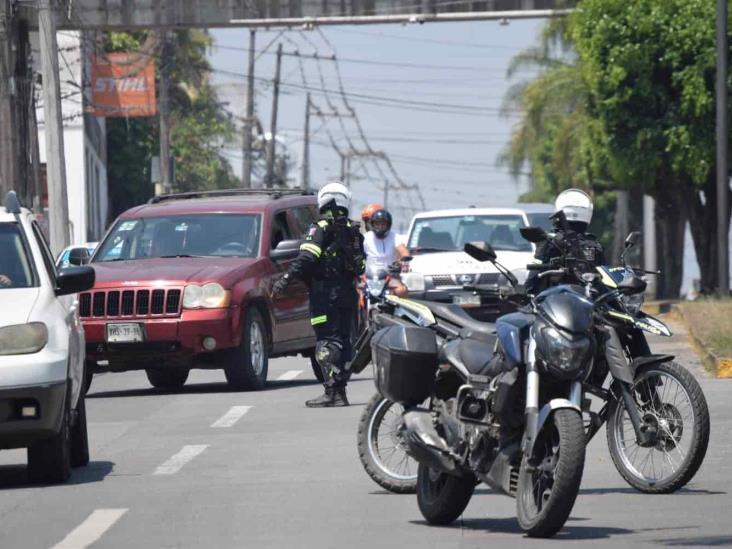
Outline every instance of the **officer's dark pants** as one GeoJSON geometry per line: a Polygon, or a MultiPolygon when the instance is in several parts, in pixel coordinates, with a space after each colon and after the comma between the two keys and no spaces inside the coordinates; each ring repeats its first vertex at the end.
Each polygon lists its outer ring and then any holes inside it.
{"type": "Polygon", "coordinates": [[[314,329],[317,341],[315,354],[317,362],[322,367],[326,386],[345,387],[350,377],[350,369],[345,368],[352,358],[351,331],[357,307],[357,295],[352,283],[337,285],[329,285],[321,283],[314,285],[310,293],[311,323],[314,329]]]}

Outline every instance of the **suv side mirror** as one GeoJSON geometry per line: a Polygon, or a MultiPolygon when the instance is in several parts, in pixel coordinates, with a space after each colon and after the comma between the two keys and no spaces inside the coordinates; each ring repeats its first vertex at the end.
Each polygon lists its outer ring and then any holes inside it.
{"type": "Polygon", "coordinates": [[[283,240],[278,243],[275,249],[270,251],[270,258],[274,261],[280,261],[290,259],[294,259],[299,254],[300,242],[301,241],[293,239],[294,240],[283,240]]]}
{"type": "Polygon", "coordinates": [[[79,266],[85,265],[89,263],[90,255],[88,249],[85,247],[76,247],[69,250],[68,261],[70,265],[79,266]]]}
{"type": "Polygon", "coordinates": [[[88,266],[70,267],[62,270],[58,275],[56,281],[56,288],[55,292],[57,296],[73,294],[85,291],[90,289],[94,286],[95,280],[95,272],[93,268],[88,266]]]}
{"type": "Polygon", "coordinates": [[[487,242],[469,242],[464,245],[464,252],[475,259],[481,262],[492,262],[496,260],[497,256],[491,244],[487,242]]]}
{"type": "Polygon", "coordinates": [[[542,242],[548,239],[548,236],[544,229],[540,227],[533,227],[523,227],[519,229],[521,236],[526,240],[532,243],[537,243],[542,242]]]}

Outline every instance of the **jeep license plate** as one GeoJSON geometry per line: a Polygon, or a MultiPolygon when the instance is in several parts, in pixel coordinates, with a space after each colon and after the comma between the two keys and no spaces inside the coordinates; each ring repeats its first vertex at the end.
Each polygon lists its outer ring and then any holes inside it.
{"type": "Polygon", "coordinates": [[[143,326],[139,323],[111,323],[106,325],[106,341],[109,343],[125,343],[144,342],[144,337],[143,326]]]}
{"type": "Polygon", "coordinates": [[[469,294],[458,294],[452,296],[453,303],[459,305],[463,307],[479,307],[481,304],[481,299],[479,295],[469,294]]]}

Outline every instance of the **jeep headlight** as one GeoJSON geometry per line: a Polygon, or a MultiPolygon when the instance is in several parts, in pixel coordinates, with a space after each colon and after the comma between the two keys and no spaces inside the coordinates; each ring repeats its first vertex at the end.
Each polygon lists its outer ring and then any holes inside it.
{"type": "Polygon", "coordinates": [[[228,307],[230,300],[230,293],[217,283],[210,283],[202,286],[193,284],[186,286],[183,299],[183,307],[188,309],[205,308],[219,308],[228,307]]]}
{"type": "Polygon", "coordinates": [[[401,282],[407,287],[409,291],[416,292],[421,292],[425,291],[425,278],[423,274],[414,272],[410,272],[406,273],[401,273],[401,282]]]}
{"type": "Polygon", "coordinates": [[[47,344],[48,338],[48,333],[46,325],[40,322],[33,322],[31,323],[7,326],[0,328],[0,355],[32,354],[38,352],[47,344]]]}

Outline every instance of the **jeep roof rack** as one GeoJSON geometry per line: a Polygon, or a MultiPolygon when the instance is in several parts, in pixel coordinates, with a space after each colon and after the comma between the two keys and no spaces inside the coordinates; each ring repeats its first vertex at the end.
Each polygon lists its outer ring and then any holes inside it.
{"type": "Polygon", "coordinates": [[[158,195],[151,198],[147,204],[156,204],[166,201],[213,197],[238,196],[264,196],[273,199],[277,199],[284,196],[301,195],[311,195],[313,191],[305,190],[298,188],[279,188],[275,189],[226,189],[203,191],[196,191],[158,195]]]}

